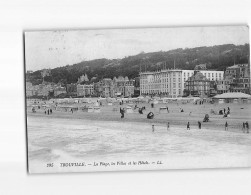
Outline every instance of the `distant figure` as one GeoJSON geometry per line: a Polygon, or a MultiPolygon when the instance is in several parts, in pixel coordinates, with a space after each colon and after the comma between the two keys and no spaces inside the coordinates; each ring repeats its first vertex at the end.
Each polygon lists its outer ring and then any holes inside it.
{"type": "Polygon", "coordinates": [[[226,110],[224,107],[224,115],[226,110]]]}
{"type": "Polygon", "coordinates": [[[187,126],[187,130],[190,130],[190,123],[188,121],[187,126]]]}
{"type": "Polygon", "coordinates": [[[155,128],[154,130],[154,125],[152,125],[152,132],[154,132],[155,128]]]}
{"type": "Polygon", "coordinates": [[[226,113],[224,113],[223,118],[228,117],[228,114],[226,113]]]}
{"type": "Polygon", "coordinates": [[[249,133],[249,125],[247,121],[246,120],[246,125],[247,133],[249,133]]]}
{"type": "Polygon", "coordinates": [[[151,104],[151,108],[154,108],[154,104],[152,102],[151,104]]]}
{"type": "Polygon", "coordinates": [[[71,107],[71,111],[73,114],[73,109],[71,107]]]}
{"type": "Polygon", "coordinates": [[[225,131],[229,130],[228,129],[228,123],[226,121],[225,126],[225,131]]]}
{"type": "Polygon", "coordinates": [[[50,114],[52,114],[52,109],[50,109],[50,114]]]}
{"type": "Polygon", "coordinates": [[[184,112],[183,108],[182,110],[181,108],[181,112],[184,112]]]}
{"type": "Polygon", "coordinates": [[[202,122],[198,121],[198,126],[200,130],[201,128],[201,123],[202,122]]]}
{"type": "Polygon", "coordinates": [[[143,114],[143,110],[142,112],[143,108],[139,108],[139,110],[138,108],[139,114],[143,114]]]}
{"type": "Polygon", "coordinates": [[[247,123],[243,122],[242,130],[244,134],[245,132],[245,130],[246,124],[247,123]]]}
{"type": "Polygon", "coordinates": [[[147,115],[147,119],[153,119],[154,115],[153,112],[149,112],[147,115]]]}
{"type": "Polygon", "coordinates": [[[169,130],[170,125],[168,121],[167,124],[167,130],[169,130]]]}
{"type": "Polygon", "coordinates": [[[228,111],[230,114],[230,108],[228,106],[228,111]]]}
{"type": "Polygon", "coordinates": [[[121,116],[121,118],[124,118],[124,109],[122,109],[120,110],[121,116]]]}
{"type": "Polygon", "coordinates": [[[46,114],[46,109],[45,111],[45,116],[46,114]]]}
{"type": "Polygon", "coordinates": [[[47,112],[49,116],[49,108],[47,111],[47,112]]]}
{"type": "Polygon", "coordinates": [[[168,113],[169,113],[168,105],[166,108],[168,113]]]}

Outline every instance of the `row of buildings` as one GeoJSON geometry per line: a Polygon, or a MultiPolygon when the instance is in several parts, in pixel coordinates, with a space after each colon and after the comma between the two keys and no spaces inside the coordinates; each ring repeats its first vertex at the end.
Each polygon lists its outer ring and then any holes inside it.
{"type": "Polygon", "coordinates": [[[123,77],[121,76],[112,78],[105,78],[97,82],[89,82],[87,75],[84,75],[79,78],[77,83],[68,84],[64,87],[59,84],[55,84],[43,82],[43,84],[33,86],[30,82],[26,82],[26,97],[41,96],[45,97],[52,96],[57,97],[67,95],[73,97],[84,97],[88,96],[105,97],[130,97],[135,95],[139,95],[139,78],[132,79],[128,79],[128,77],[123,77]]]}
{"type": "Polygon", "coordinates": [[[67,84],[65,87],[60,84],[55,84],[43,82],[43,84],[34,86],[30,83],[26,82],[26,93],[27,97],[38,96],[42,96],[46,97],[50,96],[59,97],[65,95],[73,97],[83,97],[87,96],[106,97],[129,97],[141,95],[157,95],[175,98],[178,97],[193,95],[191,96],[211,96],[227,92],[241,92],[250,94],[250,68],[248,64],[238,64],[227,68],[225,72],[224,71],[206,70],[206,65],[197,65],[194,70],[168,69],[164,69],[150,72],[148,71],[139,73],[139,77],[132,79],[120,76],[112,78],[105,78],[98,81],[96,77],[89,80],[86,73],[79,78],[77,83],[67,84]]]}
{"type": "Polygon", "coordinates": [[[151,72],[140,72],[140,95],[162,95],[175,98],[178,97],[191,95],[196,96],[211,96],[227,92],[241,92],[245,93],[250,94],[250,68],[248,64],[238,64],[227,68],[225,72],[224,71],[206,70],[205,65],[199,67],[204,67],[202,68],[192,70],[168,69],[151,72]]]}

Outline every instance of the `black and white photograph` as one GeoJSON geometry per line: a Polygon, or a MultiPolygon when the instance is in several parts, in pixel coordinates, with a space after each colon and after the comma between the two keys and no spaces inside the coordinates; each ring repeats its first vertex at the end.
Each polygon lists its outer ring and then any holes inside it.
{"type": "Polygon", "coordinates": [[[25,85],[27,149],[28,169],[29,173],[48,173],[153,170],[188,169],[222,168],[251,167],[251,138],[250,133],[251,117],[251,104],[249,27],[246,25],[220,26],[124,28],[105,29],[33,30],[24,31],[25,85]]]}

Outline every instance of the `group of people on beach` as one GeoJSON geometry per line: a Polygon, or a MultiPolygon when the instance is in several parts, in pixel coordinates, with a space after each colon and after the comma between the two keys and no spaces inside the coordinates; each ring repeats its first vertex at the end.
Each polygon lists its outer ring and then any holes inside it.
{"type": "Polygon", "coordinates": [[[49,114],[47,115],[52,114],[52,109],[47,109],[47,112],[45,109],[45,113],[44,111],[45,115],[47,114],[49,114]]]}
{"type": "Polygon", "coordinates": [[[247,121],[245,122],[243,122],[243,126],[242,129],[243,133],[249,133],[249,125],[247,121]]]}
{"type": "Polygon", "coordinates": [[[222,115],[224,116],[222,117],[228,117],[229,114],[230,116],[230,109],[228,106],[226,110],[224,107],[224,109],[219,111],[219,114],[222,115]]]}

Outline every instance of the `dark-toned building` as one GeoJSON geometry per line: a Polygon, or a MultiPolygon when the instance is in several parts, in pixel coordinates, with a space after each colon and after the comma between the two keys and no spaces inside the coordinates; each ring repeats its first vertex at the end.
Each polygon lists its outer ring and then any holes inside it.
{"type": "Polygon", "coordinates": [[[66,87],[66,91],[68,95],[73,96],[77,96],[77,84],[75,83],[70,83],[72,84],[67,84],[66,87]]]}
{"type": "Polygon", "coordinates": [[[185,87],[184,94],[186,96],[190,95],[200,97],[209,96],[210,94],[210,80],[206,78],[203,74],[198,71],[194,71],[194,74],[190,77],[188,79],[185,83],[185,87]]]}
{"type": "Polygon", "coordinates": [[[226,76],[230,78],[230,87],[229,91],[232,92],[240,92],[248,94],[250,94],[251,90],[250,92],[250,68],[249,64],[238,64],[227,68],[225,73],[225,77],[226,76]]]}

